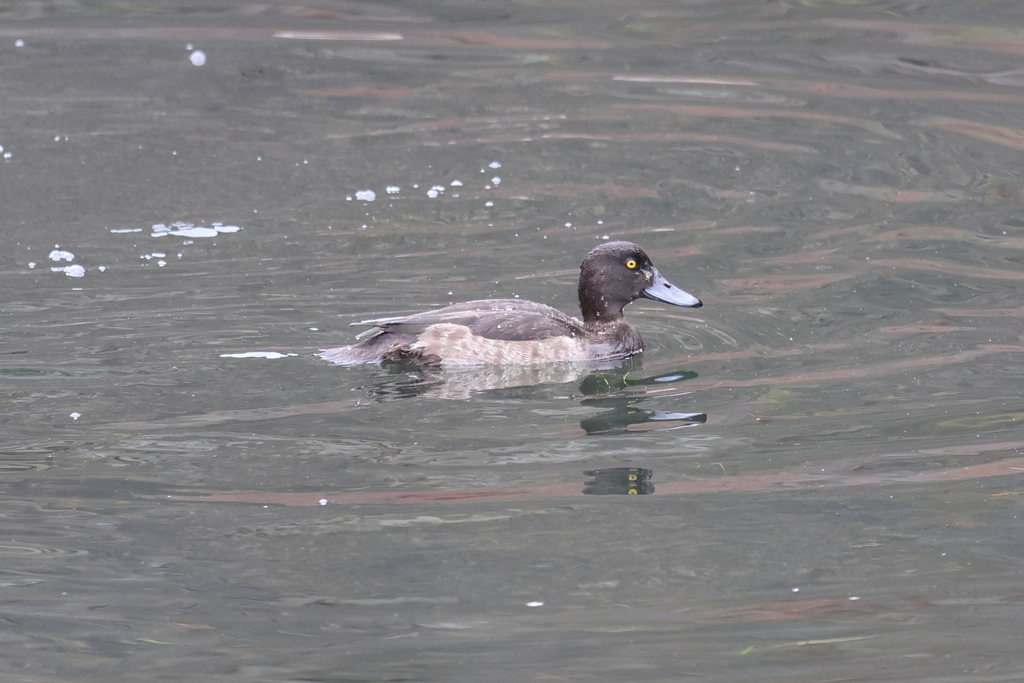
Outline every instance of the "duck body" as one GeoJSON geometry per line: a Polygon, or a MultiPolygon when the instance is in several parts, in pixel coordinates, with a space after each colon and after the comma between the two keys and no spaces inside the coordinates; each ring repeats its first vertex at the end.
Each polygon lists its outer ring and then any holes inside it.
{"type": "Polygon", "coordinates": [[[679,306],[700,307],[701,301],[663,279],[640,246],[627,242],[607,242],[592,250],[582,264],[578,291],[583,321],[578,320],[548,305],[517,299],[492,299],[471,301],[406,316],[375,319],[355,323],[371,327],[359,335],[360,341],[355,345],[322,350],[320,357],[334,363],[347,365],[388,361],[448,366],[499,365],[537,365],[549,363],[597,361],[627,357],[643,350],[644,346],[640,333],[623,318],[622,308],[637,298],[649,298],[679,306]]]}

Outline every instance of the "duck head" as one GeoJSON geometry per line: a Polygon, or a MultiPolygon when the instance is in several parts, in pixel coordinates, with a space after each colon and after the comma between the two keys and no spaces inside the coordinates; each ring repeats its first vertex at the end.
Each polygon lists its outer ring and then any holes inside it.
{"type": "Polygon", "coordinates": [[[645,251],[637,245],[627,241],[615,241],[601,244],[590,252],[582,263],[578,292],[581,311],[585,323],[591,324],[613,321],[622,317],[622,310],[626,305],[639,298],[646,298],[682,307],[701,307],[703,303],[699,299],[673,285],[660,274],[645,251]]]}

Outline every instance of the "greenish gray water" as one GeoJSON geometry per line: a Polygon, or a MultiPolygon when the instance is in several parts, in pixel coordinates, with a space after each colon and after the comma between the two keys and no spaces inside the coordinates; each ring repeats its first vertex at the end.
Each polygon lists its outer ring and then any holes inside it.
{"type": "Polygon", "coordinates": [[[1024,675],[1019,649],[1022,565],[1021,303],[1024,10],[1008,3],[798,2],[580,3],[0,3],[0,227],[0,430],[2,675],[11,681],[219,680],[240,681],[779,680],[1014,680],[1024,675]],[[643,358],[622,368],[553,368],[541,374],[328,366],[314,352],[352,341],[352,321],[475,298],[520,296],[575,312],[575,278],[581,257],[602,239],[631,239],[648,249],[664,276],[706,302],[696,311],[637,301],[626,312],[649,344],[643,358]]]}

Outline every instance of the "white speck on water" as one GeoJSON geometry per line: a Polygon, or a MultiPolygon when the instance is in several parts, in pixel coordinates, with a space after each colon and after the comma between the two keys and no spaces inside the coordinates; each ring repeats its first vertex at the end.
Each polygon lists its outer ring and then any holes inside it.
{"type": "Polygon", "coordinates": [[[415,183],[411,186],[415,189],[418,189],[419,187],[418,183],[415,183]]]}
{"type": "Polygon", "coordinates": [[[163,267],[167,265],[167,262],[163,260],[159,260],[157,263],[158,267],[163,267]]]}
{"type": "Polygon", "coordinates": [[[376,195],[374,191],[369,189],[365,190],[360,190],[355,193],[355,198],[358,200],[370,202],[374,201],[376,199],[376,195]]]}
{"type": "Polygon", "coordinates": [[[308,160],[304,159],[302,163],[304,164],[308,164],[308,160]]]}
{"type": "Polygon", "coordinates": [[[800,591],[800,589],[799,587],[795,587],[791,589],[792,591],[792,592],[796,593],[800,591]]]}
{"type": "Polygon", "coordinates": [[[0,146],[0,152],[3,152],[4,150],[3,146],[1,144],[0,146]]]}
{"type": "Polygon", "coordinates": [[[229,354],[220,354],[220,357],[225,358],[250,358],[273,359],[278,359],[299,355],[296,353],[290,353],[284,354],[277,352],[256,351],[252,352],[248,352],[229,354]]]}
{"type": "Polygon", "coordinates": [[[190,53],[189,59],[191,63],[195,66],[201,66],[205,64],[207,59],[205,52],[201,50],[195,50],[190,53]]]}
{"type": "Polygon", "coordinates": [[[10,152],[4,152],[3,155],[3,159],[4,157],[5,161],[9,161],[12,157],[12,153],[10,152]]]}
{"type": "Polygon", "coordinates": [[[35,268],[37,264],[34,262],[30,262],[29,261],[28,266],[30,269],[35,268]]]}
{"type": "Polygon", "coordinates": [[[69,416],[70,418],[74,420],[78,420],[82,415],[80,413],[76,412],[72,412],[69,416]]]}
{"type": "Polygon", "coordinates": [[[493,161],[488,164],[489,168],[493,169],[502,168],[502,164],[497,161],[493,161]]]}
{"type": "Polygon", "coordinates": [[[309,327],[311,328],[307,328],[311,331],[319,331],[319,328],[315,327],[309,327]]]}
{"type": "Polygon", "coordinates": [[[599,225],[603,225],[603,220],[598,220],[597,223],[599,225]]]}
{"type": "Polygon", "coordinates": [[[162,252],[152,252],[151,256],[157,258],[165,258],[166,254],[162,252]]]}
{"type": "Polygon", "coordinates": [[[362,230],[366,230],[368,227],[368,225],[366,224],[362,224],[359,229],[362,230]]]}
{"type": "Polygon", "coordinates": [[[347,200],[345,201],[352,201],[353,197],[351,195],[347,195],[345,199],[347,200]]]}
{"type": "Polygon", "coordinates": [[[525,604],[529,607],[537,607],[544,606],[544,602],[540,601],[531,601],[525,604]]]}
{"type": "Polygon", "coordinates": [[[566,222],[565,225],[565,227],[572,227],[572,223],[570,222],[566,222]]]}
{"type": "Polygon", "coordinates": [[[426,195],[430,198],[436,198],[439,196],[439,192],[436,188],[431,188],[431,189],[427,191],[426,195]]]}
{"type": "Polygon", "coordinates": [[[189,51],[191,51],[195,48],[193,48],[193,44],[189,43],[190,44],[187,44],[185,49],[189,51]]]}
{"type": "Polygon", "coordinates": [[[485,202],[485,207],[493,207],[494,204],[493,201],[489,201],[485,202]]]}
{"type": "Polygon", "coordinates": [[[114,234],[125,233],[130,233],[141,232],[143,228],[126,228],[122,229],[110,229],[109,232],[114,234]]]}
{"type": "Polygon", "coordinates": [[[852,601],[860,600],[860,597],[858,596],[850,596],[848,599],[852,601]]]}
{"type": "Polygon", "coordinates": [[[324,506],[328,504],[328,500],[325,498],[319,500],[319,504],[322,506],[324,506]]]}
{"type": "Polygon", "coordinates": [[[15,47],[24,47],[25,43],[24,44],[24,40],[19,38],[20,39],[16,39],[15,43],[15,47]]]}
{"type": "Polygon", "coordinates": [[[449,291],[448,294],[450,296],[454,295],[453,294],[453,291],[449,291]]]}
{"type": "Polygon", "coordinates": [[[602,239],[607,240],[611,239],[609,235],[604,235],[603,234],[602,239]]]}
{"type": "Polygon", "coordinates": [[[49,259],[53,261],[58,261],[65,260],[69,262],[73,261],[74,257],[74,253],[64,250],[55,249],[49,253],[49,259]]]}
{"type": "Polygon", "coordinates": [[[459,187],[463,186],[463,182],[457,179],[452,181],[451,180],[450,186],[455,187],[459,187]]]}
{"type": "Polygon", "coordinates": [[[174,150],[172,151],[172,155],[176,156],[178,151],[174,150]]]}
{"type": "Polygon", "coordinates": [[[399,193],[401,189],[400,186],[391,185],[386,187],[386,192],[389,194],[395,194],[399,193]]]}
{"type": "Polygon", "coordinates": [[[107,267],[102,265],[98,267],[98,270],[101,272],[105,272],[107,269],[107,267]]]}
{"type": "Polygon", "coordinates": [[[54,139],[54,141],[60,141],[60,135],[56,135],[54,139]]]}
{"type": "Polygon", "coordinates": [[[489,185],[485,185],[485,189],[492,189],[492,186],[488,184],[489,185]]]}
{"type": "Polygon", "coordinates": [[[501,179],[499,176],[495,176],[491,178],[491,183],[495,186],[499,185],[501,183],[501,179]]]}
{"type": "Polygon", "coordinates": [[[63,270],[66,276],[71,277],[79,278],[84,276],[86,271],[84,267],[76,264],[76,265],[67,266],[63,268],[63,270]]]}

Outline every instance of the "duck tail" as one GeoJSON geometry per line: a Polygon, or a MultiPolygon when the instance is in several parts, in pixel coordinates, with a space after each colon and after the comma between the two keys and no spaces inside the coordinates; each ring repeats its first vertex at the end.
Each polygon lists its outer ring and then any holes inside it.
{"type": "Polygon", "coordinates": [[[366,353],[365,349],[361,349],[359,345],[354,345],[320,350],[320,353],[315,354],[320,358],[334,364],[345,365],[357,365],[375,362],[378,358],[373,353],[366,353]]]}
{"type": "Polygon", "coordinates": [[[384,334],[384,330],[379,329],[373,330],[374,334],[353,345],[327,349],[321,349],[317,356],[331,363],[342,365],[357,365],[371,363],[377,363],[384,359],[397,347],[402,345],[403,339],[398,339],[392,334],[384,334]]]}

